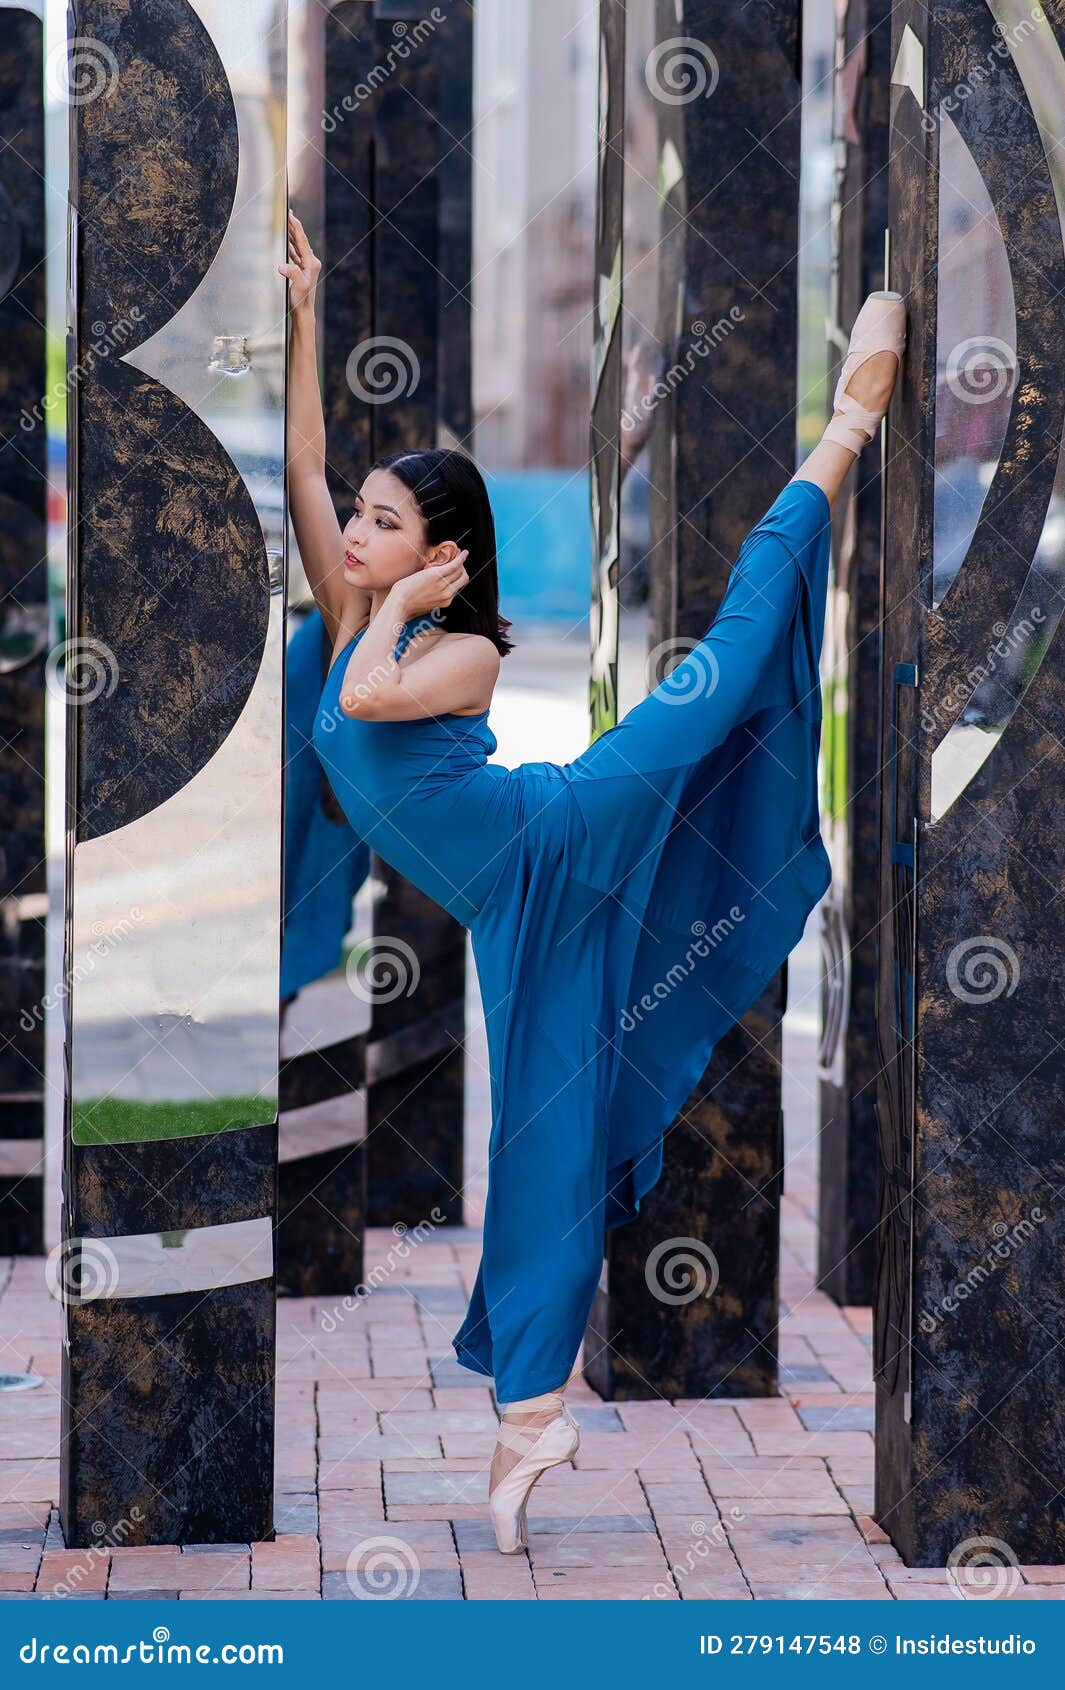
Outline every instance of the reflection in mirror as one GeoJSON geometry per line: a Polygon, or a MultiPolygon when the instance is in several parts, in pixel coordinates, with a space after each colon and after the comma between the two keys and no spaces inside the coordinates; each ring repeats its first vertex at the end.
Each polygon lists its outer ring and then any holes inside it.
{"type": "Polygon", "coordinates": [[[249,37],[246,16],[204,0],[181,8],[182,41],[204,70],[204,95],[183,135],[189,172],[203,173],[203,219],[182,228],[187,260],[177,276],[164,274],[144,206],[152,188],[135,145],[116,163],[120,96],[147,122],[120,70],[131,50],[126,34],[116,42],[119,64],[113,99],[79,107],[78,345],[120,317],[127,329],[80,385],[73,564],[77,608],[66,663],[70,744],[75,748],[68,920],[72,1140],[76,1145],[167,1139],[273,1123],[277,1110],[280,841],[283,529],[284,284],[273,258],[284,242],[284,62],[266,32],[249,37]],[[218,356],[220,331],[232,354],[218,356]]]}
{"type": "MultiPolygon", "coordinates": [[[[952,277],[947,293],[941,280],[939,305],[934,584],[934,603],[942,597],[961,564],[1000,451],[1011,396],[1017,384],[1013,306],[1006,251],[989,206],[977,229],[972,206],[988,206],[985,191],[973,181],[974,163],[947,118],[943,118],[947,168],[940,173],[940,239],[953,228],[962,243],[970,241],[964,284],[956,268],[962,256],[956,245],[948,247],[952,277]],[[976,366],[972,388],[966,385],[965,355],[970,338],[980,336],[990,350],[976,366]]],[[[1009,618],[989,633],[988,656],[977,684],[931,757],[931,821],[940,820],[986,762],[1039,669],[1065,607],[1065,451],[1059,449],[1054,487],[1034,556],[1009,618]]],[[[993,0],[992,9],[1039,125],[1063,241],[1065,237],[1065,162],[1055,137],[1065,105],[1065,61],[1046,16],[1016,0],[993,0]]],[[[1002,545],[1009,545],[1008,518],[1003,519],[1002,545]]]]}
{"type": "Polygon", "coordinates": [[[0,1255],[41,1250],[46,987],[45,972],[45,684],[48,631],[46,537],[45,290],[45,145],[43,79],[43,29],[39,3],[0,4],[0,546],[0,902],[0,1255]]]}
{"type": "MultiPolygon", "coordinates": [[[[368,846],[350,829],[311,743],[313,724],[329,664],[331,645],[317,608],[305,614],[290,610],[286,666],[285,717],[285,912],[280,989],[284,1027],[288,1010],[310,983],[334,972],[343,959],[343,944],[351,926],[353,900],[366,879],[371,861],[368,846]]],[[[340,1037],[350,1034],[350,992],[339,1007],[348,1012],[340,1037]]],[[[318,1002],[317,1016],[327,1013],[323,1002],[318,1002]]]]}
{"type": "Polygon", "coordinates": [[[932,604],[939,605],[962,566],[1001,454],[1016,380],[1016,330],[1012,284],[1004,239],[978,167],[948,112],[940,110],[939,255],[934,522],[932,604]]]}
{"type": "Polygon", "coordinates": [[[661,102],[652,96],[645,69],[656,42],[654,7],[628,8],[625,19],[625,119],[623,213],[621,456],[618,675],[618,715],[621,719],[657,682],[660,674],[649,675],[648,648],[650,584],[650,504],[655,431],[669,426],[659,384],[665,364],[659,337],[663,225],[659,159],[661,102]]]}

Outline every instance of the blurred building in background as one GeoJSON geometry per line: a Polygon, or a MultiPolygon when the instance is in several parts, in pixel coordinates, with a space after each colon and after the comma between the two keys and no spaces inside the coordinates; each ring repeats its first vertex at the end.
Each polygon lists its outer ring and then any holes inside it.
{"type": "Polygon", "coordinates": [[[552,466],[584,468],[587,456],[595,197],[595,155],[597,112],[597,9],[554,0],[477,0],[474,103],[474,330],[476,450],[482,461],[498,469],[552,466]]]}

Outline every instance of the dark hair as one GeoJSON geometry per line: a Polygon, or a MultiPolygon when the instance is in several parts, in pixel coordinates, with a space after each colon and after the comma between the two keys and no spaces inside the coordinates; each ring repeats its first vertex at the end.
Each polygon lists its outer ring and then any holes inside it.
{"type": "Polygon", "coordinates": [[[412,493],[427,526],[427,538],[430,546],[449,540],[469,553],[465,563],[470,583],[455,596],[439,620],[444,631],[476,633],[488,637],[504,657],[514,647],[506,632],[513,625],[499,614],[499,600],[495,525],[487,488],[478,467],[468,455],[444,447],[395,452],[376,461],[372,467],[396,475],[412,493]]]}

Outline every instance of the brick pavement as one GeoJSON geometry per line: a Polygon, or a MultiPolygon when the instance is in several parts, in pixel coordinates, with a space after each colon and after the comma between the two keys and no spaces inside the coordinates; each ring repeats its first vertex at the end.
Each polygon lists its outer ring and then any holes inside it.
{"type": "MultiPolygon", "coordinates": [[[[530,1555],[504,1559],[497,1552],[483,1511],[495,1416],[490,1389],[452,1364],[446,1346],[479,1252],[477,1232],[454,1229],[419,1245],[411,1260],[331,1331],[322,1330],[324,1306],[306,1298],[279,1304],[277,1539],[272,1543],[66,1551],[58,1527],[58,1309],[44,1290],[39,1258],[7,1263],[0,1302],[1,1366],[43,1374],[40,1390],[0,1399],[0,1596],[51,1595],[89,1599],[165,1596],[357,1599],[400,1592],[417,1599],[639,1599],[855,1597],[917,1599],[950,1594],[946,1571],[906,1568],[869,1516],[872,1503],[872,1396],[869,1386],[868,1310],[838,1310],[816,1291],[793,1296],[781,1326],[784,1391],[782,1398],[604,1404],[585,1386],[572,1397],[583,1435],[575,1464],[546,1474],[532,1494],[530,1555]]],[[[1065,1568],[1028,1569],[1019,1574],[1018,1598],[1055,1598],[1065,1594],[1065,1568]]],[[[371,1255],[383,1263],[393,1239],[385,1228],[371,1238],[371,1255]]]]}
{"type": "MultiPolygon", "coordinates": [[[[792,962],[785,1087],[788,1156],[781,1283],[782,1395],[778,1398],[604,1404],[585,1386],[571,1398],[583,1433],[575,1464],[547,1472],[532,1494],[530,1554],[500,1557],[483,1513],[496,1415],[489,1386],[456,1364],[450,1347],[480,1255],[477,1228],[438,1230],[397,1263],[390,1229],[370,1233],[367,1268],[383,1270],[377,1290],[346,1314],[336,1298],[282,1300],[278,1306],[276,1541],[264,1544],[65,1550],[58,1524],[60,1311],[46,1291],[41,1258],[0,1261],[0,1371],[36,1371],[45,1381],[36,1391],[0,1396],[0,1598],[133,1599],[154,1595],[218,1599],[505,1599],[941,1598],[953,1590],[945,1569],[907,1569],[872,1520],[873,1448],[869,1309],[840,1309],[814,1289],[816,1024],[811,1005],[816,978],[812,926],[792,962]]],[[[476,1036],[471,1041],[471,1168],[485,1147],[487,1080],[476,1036]]],[[[1017,1599],[1055,1599],[1065,1595],[1065,1568],[1017,1569],[1017,1599]]],[[[467,1213],[475,1220],[477,1183],[467,1213]]]]}

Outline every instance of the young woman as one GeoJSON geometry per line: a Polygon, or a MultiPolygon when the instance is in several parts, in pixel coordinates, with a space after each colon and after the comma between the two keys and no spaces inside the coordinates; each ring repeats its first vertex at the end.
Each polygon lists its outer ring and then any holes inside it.
{"type": "Polygon", "coordinates": [[[872,295],[858,317],[825,436],[743,544],[714,623],[679,665],[619,723],[568,764],[493,765],[489,709],[509,626],[499,615],[493,518],[482,477],[464,453],[434,449],[397,453],[370,468],[341,531],[324,480],[324,428],[315,361],[314,296],[320,265],[293,216],[286,275],[292,320],[288,462],[290,508],[303,564],[334,646],[314,732],[315,747],[352,828],[397,869],[470,928],[488,1033],[492,1097],[489,1180],[480,1268],[454,1347],[463,1364],[492,1379],[503,1414],[489,1477],[489,1512],[503,1553],[525,1547],[525,1503],[538,1475],[575,1454],[580,1433],[563,1399],[600,1276],[605,1230],[632,1218],[661,1171],[663,1134],[704,1072],[715,1042],[752,1004],[790,952],[831,877],[818,817],[819,659],[825,609],[831,503],[887,407],[905,342],[904,306],[898,295],[872,295]]]}

